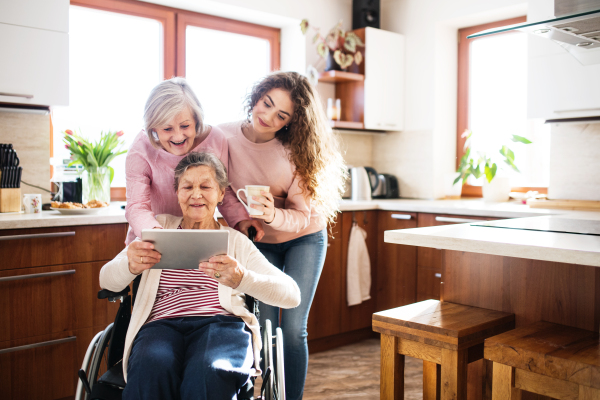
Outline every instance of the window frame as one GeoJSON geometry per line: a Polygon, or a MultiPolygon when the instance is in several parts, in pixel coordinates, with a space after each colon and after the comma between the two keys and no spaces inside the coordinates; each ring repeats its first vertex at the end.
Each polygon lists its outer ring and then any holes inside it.
{"type": "MultiPolygon", "coordinates": [[[[185,76],[185,29],[189,25],[263,38],[269,40],[271,55],[271,71],[280,70],[280,29],[190,11],[148,3],[132,0],[70,0],[70,5],[84,7],[111,12],[153,19],[159,21],[163,27],[163,46],[162,50],[164,55],[163,78],[168,79],[177,76],[185,76]]],[[[126,201],[126,187],[111,187],[111,201],[126,201]]],[[[52,124],[50,121],[50,156],[53,157],[53,133],[52,124]]]]}
{"type": "MultiPolygon", "coordinates": [[[[464,144],[466,139],[461,136],[467,128],[468,130],[469,112],[469,87],[470,47],[470,43],[479,38],[467,39],[467,36],[484,30],[525,22],[527,17],[523,16],[480,25],[463,28],[458,30],[458,65],[457,88],[457,124],[456,141],[457,147],[456,168],[458,168],[461,159],[464,154],[464,144]]],[[[465,184],[462,189],[462,197],[482,197],[482,187],[465,184]]],[[[517,192],[525,192],[532,190],[547,194],[547,187],[512,187],[511,190],[517,192]]],[[[514,34],[514,32],[505,32],[499,34],[514,34]]]]}

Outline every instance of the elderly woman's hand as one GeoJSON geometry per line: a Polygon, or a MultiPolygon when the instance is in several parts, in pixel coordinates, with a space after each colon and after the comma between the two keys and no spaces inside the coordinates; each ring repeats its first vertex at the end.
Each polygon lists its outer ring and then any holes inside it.
{"type": "Polygon", "coordinates": [[[133,274],[137,275],[150,268],[154,265],[159,262],[161,258],[161,254],[154,249],[154,245],[152,243],[135,240],[130,244],[127,251],[127,255],[129,263],[129,271],[133,274]]]}
{"type": "Polygon", "coordinates": [[[212,256],[208,262],[201,262],[199,265],[199,270],[203,272],[208,276],[213,277],[220,283],[226,286],[228,286],[234,289],[238,287],[244,275],[245,268],[239,264],[236,260],[228,255],[212,256]]]}

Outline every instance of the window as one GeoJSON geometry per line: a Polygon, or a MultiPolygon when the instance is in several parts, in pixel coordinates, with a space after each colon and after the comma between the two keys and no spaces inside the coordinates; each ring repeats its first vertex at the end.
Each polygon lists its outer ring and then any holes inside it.
{"type": "MultiPolygon", "coordinates": [[[[521,18],[459,30],[459,57],[457,150],[458,154],[457,163],[464,154],[462,134],[466,128],[474,132],[471,143],[471,155],[481,151],[492,157],[504,174],[510,177],[512,186],[523,190],[534,189],[541,191],[547,187],[549,179],[550,132],[543,120],[527,120],[527,34],[511,32],[473,39],[465,39],[470,34],[497,26],[513,24],[525,20],[521,18]],[[515,164],[520,168],[520,174],[509,168],[505,168],[499,150],[504,143],[515,153],[515,164]],[[526,137],[533,142],[530,146],[509,141],[513,134],[526,137]]],[[[463,195],[481,195],[481,181],[472,180],[463,190],[463,195]]]]}
{"type": "MultiPolygon", "coordinates": [[[[267,27],[140,2],[121,0],[71,0],[70,13],[70,49],[69,54],[70,106],[53,108],[52,148],[54,158],[68,158],[69,154],[62,141],[62,131],[69,129],[76,130],[93,140],[104,130],[124,130],[127,148],[143,127],[143,112],[146,99],[151,89],[162,80],[177,76],[186,76],[204,108],[207,124],[216,124],[242,118],[243,100],[247,91],[255,81],[269,72],[279,68],[279,29],[267,27]]],[[[125,200],[125,155],[116,158],[111,164],[116,171],[111,187],[111,199],[125,200]]]]}

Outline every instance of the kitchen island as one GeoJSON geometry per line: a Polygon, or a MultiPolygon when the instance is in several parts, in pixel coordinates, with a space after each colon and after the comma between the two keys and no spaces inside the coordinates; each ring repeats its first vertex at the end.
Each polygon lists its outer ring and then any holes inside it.
{"type": "MultiPolygon", "coordinates": [[[[591,233],[600,228],[600,212],[563,212],[558,215],[531,217],[505,222],[489,222],[386,231],[384,235],[385,243],[442,249],[442,263],[440,300],[500,311],[515,313],[517,328],[539,321],[546,321],[598,332],[600,324],[600,246],[600,236],[591,233]],[[541,226],[555,231],[539,231],[541,226]]],[[[489,379],[484,379],[491,374],[490,363],[481,360],[469,365],[468,400],[485,398],[489,392],[489,379]]],[[[546,399],[546,397],[524,393],[523,399],[546,399]]]]}

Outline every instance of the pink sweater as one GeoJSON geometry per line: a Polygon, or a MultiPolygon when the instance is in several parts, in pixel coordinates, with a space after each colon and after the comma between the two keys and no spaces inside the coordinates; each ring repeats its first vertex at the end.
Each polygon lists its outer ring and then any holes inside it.
{"type": "MultiPolygon", "coordinates": [[[[126,246],[137,237],[141,237],[142,230],[161,226],[155,218],[155,215],[166,214],[177,216],[182,216],[182,212],[177,200],[177,196],[173,187],[175,167],[184,156],[176,156],[162,149],[157,149],[153,147],[144,131],[138,134],[127,153],[126,164],[126,192],[127,202],[125,215],[130,227],[126,240],[126,246]]],[[[228,167],[228,155],[227,142],[222,130],[213,126],[211,131],[204,141],[191,151],[212,152],[228,167]]],[[[229,226],[233,227],[242,220],[250,219],[244,206],[237,199],[232,190],[228,187],[222,204],[219,209],[229,226]]]]}
{"type": "MultiPolygon", "coordinates": [[[[321,230],[326,227],[325,219],[314,211],[310,197],[303,193],[300,186],[301,180],[295,173],[295,167],[289,159],[289,151],[276,139],[263,143],[258,144],[250,141],[244,136],[241,130],[242,121],[238,121],[219,125],[226,135],[229,149],[229,179],[234,192],[246,185],[268,185],[273,195],[276,209],[274,221],[270,224],[263,223],[265,235],[261,242],[266,243],[283,243],[321,230]]],[[[240,197],[245,198],[241,192],[240,197]]]]}

